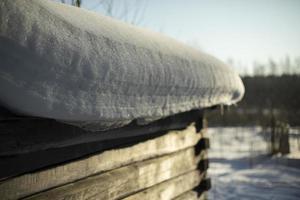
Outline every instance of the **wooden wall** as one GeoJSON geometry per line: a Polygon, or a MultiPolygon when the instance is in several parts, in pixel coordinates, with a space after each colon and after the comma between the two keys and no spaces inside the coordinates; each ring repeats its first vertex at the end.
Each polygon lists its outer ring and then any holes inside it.
{"type": "Polygon", "coordinates": [[[194,122],[183,130],[175,131],[170,131],[165,134],[159,136],[130,146],[108,150],[79,159],[30,173],[26,173],[12,178],[5,179],[0,182],[0,191],[1,199],[73,199],[81,200],[86,199],[147,199],[151,200],[156,199],[175,199],[179,200],[186,199],[205,199],[205,190],[209,189],[209,182],[206,176],[206,170],[208,166],[208,162],[206,149],[208,146],[208,140],[204,138],[205,130],[197,131],[194,122]]]}

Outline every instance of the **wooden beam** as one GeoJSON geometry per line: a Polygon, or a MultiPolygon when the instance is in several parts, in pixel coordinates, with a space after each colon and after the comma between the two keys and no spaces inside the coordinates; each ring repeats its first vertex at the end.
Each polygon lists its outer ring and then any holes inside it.
{"type": "Polygon", "coordinates": [[[140,192],[123,199],[126,200],[163,200],[172,199],[190,190],[191,190],[198,185],[201,181],[204,175],[204,173],[200,174],[199,171],[195,170],[182,175],[164,182],[147,189],[141,192],[140,192]]]}
{"type": "Polygon", "coordinates": [[[197,134],[194,124],[181,131],[172,131],[167,134],[155,139],[149,140],[130,147],[108,151],[83,159],[33,173],[27,174],[0,182],[0,193],[2,198],[7,199],[15,199],[25,197],[57,186],[66,184],[99,173],[114,169],[128,164],[171,153],[193,146],[200,140],[202,134],[197,134]]]}
{"type": "MultiPolygon", "coordinates": [[[[177,114],[146,124],[141,125],[138,121],[134,121],[126,126],[109,130],[98,131],[94,132],[81,129],[81,128],[55,121],[55,120],[31,117],[12,116],[2,119],[1,118],[2,110],[0,105],[0,139],[1,143],[0,148],[0,156],[13,156],[49,150],[56,148],[62,148],[94,142],[104,142],[104,146],[109,143],[118,140],[119,145],[125,144],[126,146],[127,141],[137,137],[139,141],[144,141],[150,137],[154,136],[161,135],[171,130],[182,130],[193,122],[196,122],[196,126],[201,129],[201,125],[198,119],[202,119],[203,111],[199,110],[194,110],[177,114]]],[[[108,145],[110,150],[111,145],[108,145]]]]}
{"type": "MultiPolygon", "coordinates": [[[[107,200],[118,199],[128,196],[142,190],[153,186],[162,182],[191,171],[196,170],[197,166],[197,159],[195,155],[194,148],[189,148],[172,154],[140,162],[113,170],[105,173],[93,176],[59,187],[38,194],[25,199],[31,200],[42,199],[49,200],[58,199],[73,199],[81,200],[88,199],[103,199],[107,200]]],[[[198,184],[199,178],[194,174],[195,178],[192,182],[195,186],[198,184]]],[[[79,170],[78,173],[82,173],[79,170]]],[[[186,184],[183,181],[182,184],[186,184]]]]}

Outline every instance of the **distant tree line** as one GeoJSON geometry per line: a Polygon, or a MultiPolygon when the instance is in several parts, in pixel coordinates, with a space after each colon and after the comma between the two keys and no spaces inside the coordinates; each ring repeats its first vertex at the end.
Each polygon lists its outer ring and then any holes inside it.
{"type": "Polygon", "coordinates": [[[300,74],[300,57],[296,58],[292,60],[289,56],[286,56],[285,58],[278,62],[277,62],[270,58],[267,64],[262,64],[255,62],[253,68],[253,72],[254,76],[259,76],[274,75],[278,76],[279,75],[285,75],[300,74]]]}
{"type": "Polygon", "coordinates": [[[209,121],[214,125],[261,125],[268,126],[271,122],[271,118],[288,123],[293,126],[300,126],[300,75],[295,74],[291,75],[286,74],[281,76],[269,75],[246,76],[242,78],[246,92],[242,101],[236,106],[226,108],[223,116],[220,115],[220,111],[216,110],[212,112],[208,112],[209,121]]]}
{"type": "Polygon", "coordinates": [[[267,76],[272,75],[276,76],[287,75],[300,74],[300,57],[296,57],[292,58],[290,56],[286,56],[280,59],[276,59],[269,58],[267,62],[254,62],[252,65],[252,70],[248,70],[250,69],[245,67],[241,63],[234,60],[230,58],[226,62],[230,65],[228,66],[236,67],[239,72],[242,76],[267,76]]]}
{"type": "MultiPolygon", "coordinates": [[[[226,107],[224,110],[223,115],[220,115],[220,109],[216,109],[207,113],[207,116],[212,126],[217,125],[227,126],[234,125],[239,125],[243,126],[248,125],[255,125],[270,126],[272,120],[283,122],[295,126],[300,126],[300,57],[292,59],[288,56],[276,61],[269,59],[268,62],[263,64],[257,62],[253,64],[253,73],[245,72],[242,75],[242,79],[245,86],[245,95],[241,102],[239,102],[236,106],[226,107]]],[[[232,66],[235,64],[233,60],[229,60],[228,64],[232,66]]]]}
{"type": "Polygon", "coordinates": [[[243,82],[246,88],[246,92],[243,100],[238,107],[245,108],[250,108],[267,109],[271,109],[292,110],[290,111],[296,110],[300,111],[300,75],[287,75],[277,76],[271,75],[273,76],[254,76],[252,77],[248,76],[243,78],[243,82]]]}

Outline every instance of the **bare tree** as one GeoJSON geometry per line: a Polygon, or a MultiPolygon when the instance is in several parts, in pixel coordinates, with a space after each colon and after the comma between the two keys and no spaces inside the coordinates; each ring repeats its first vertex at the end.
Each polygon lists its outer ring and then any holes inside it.
{"type": "Polygon", "coordinates": [[[274,60],[270,58],[269,61],[269,74],[272,75],[277,75],[278,73],[277,65],[274,60]]]}
{"type": "Polygon", "coordinates": [[[61,2],[66,4],[70,4],[77,7],[81,7],[81,0],[70,0],[72,1],[61,0],[61,2]]]}
{"type": "Polygon", "coordinates": [[[291,74],[291,64],[290,57],[288,56],[286,56],[283,64],[285,74],[291,74]]]}
{"type": "Polygon", "coordinates": [[[265,66],[256,62],[254,62],[253,67],[253,72],[254,76],[264,76],[265,74],[265,66]]]}
{"type": "Polygon", "coordinates": [[[72,0],[72,5],[74,5],[78,7],[82,6],[81,5],[81,0],[72,0]]]}
{"type": "MultiPolygon", "coordinates": [[[[123,1],[117,0],[98,0],[96,4],[92,5],[91,7],[87,7],[87,9],[92,10],[100,9],[105,15],[125,21],[135,25],[140,25],[142,22],[144,18],[144,14],[147,6],[147,1],[143,0],[121,0],[123,1]]],[[[84,1],[82,0],[70,0],[72,1],[61,0],[62,3],[65,3],[80,7],[82,6],[84,1]]]]}
{"type": "Polygon", "coordinates": [[[295,60],[294,69],[295,73],[300,75],[300,57],[297,57],[295,60]]]}

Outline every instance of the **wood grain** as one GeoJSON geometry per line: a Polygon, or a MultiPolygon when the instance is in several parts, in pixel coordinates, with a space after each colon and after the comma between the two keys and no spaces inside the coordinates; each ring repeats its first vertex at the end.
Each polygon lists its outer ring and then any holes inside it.
{"type": "MultiPolygon", "coordinates": [[[[25,199],[35,200],[38,199],[52,200],[54,199],[58,200],[63,199],[65,200],[70,199],[74,200],[95,199],[103,199],[107,200],[118,199],[125,197],[160,183],[194,170],[197,168],[197,160],[200,158],[196,158],[194,148],[189,148],[172,154],[140,162],[113,170],[102,174],[97,175],[62,186],[33,196],[25,199]]],[[[192,185],[196,186],[199,182],[200,178],[194,174],[192,179],[192,175],[182,181],[176,181],[184,185],[192,185]]]]}
{"type": "Polygon", "coordinates": [[[196,170],[191,172],[190,172],[164,182],[154,186],[141,192],[137,193],[126,198],[123,200],[142,200],[140,199],[147,200],[169,200],[190,190],[191,190],[199,184],[202,179],[203,175],[203,174],[198,173],[200,172],[196,170]]]}
{"type": "Polygon", "coordinates": [[[70,183],[83,178],[110,170],[136,162],[163,155],[172,153],[195,145],[201,137],[201,134],[197,134],[194,124],[181,131],[172,131],[167,134],[155,139],[149,140],[127,148],[117,149],[108,151],[83,159],[34,173],[27,174],[0,182],[0,194],[3,199],[16,199],[24,197],[65,184],[70,183]]]}
{"type": "Polygon", "coordinates": [[[206,196],[206,194],[205,193],[201,194],[198,198],[198,193],[194,191],[189,191],[173,199],[174,200],[203,200],[207,199],[206,196]]]}

